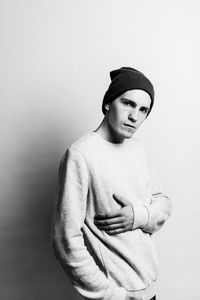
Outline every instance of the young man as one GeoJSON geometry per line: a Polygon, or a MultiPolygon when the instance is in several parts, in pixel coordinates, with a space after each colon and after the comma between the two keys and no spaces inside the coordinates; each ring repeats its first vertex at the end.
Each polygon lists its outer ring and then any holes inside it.
{"type": "Polygon", "coordinates": [[[53,242],[56,256],[62,265],[76,290],[86,299],[97,300],[144,300],[155,299],[155,284],[157,277],[157,263],[155,251],[152,241],[152,234],[159,230],[170,215],[171,207],[168,197],[163,194],[154,174],[149,168],[146,162],[145,153],[140,143],[133,135],[149,114],[154,103],[154,88],[150,81],[140,72],[132,68],[125,67],[110,72],[111,83],[103,99],[102,109],[105,116],[99,127],[93,132],[89,132],[69,147],[61,162],[59,170],[59,179],[58,196],[53,229],[53,242]]]}

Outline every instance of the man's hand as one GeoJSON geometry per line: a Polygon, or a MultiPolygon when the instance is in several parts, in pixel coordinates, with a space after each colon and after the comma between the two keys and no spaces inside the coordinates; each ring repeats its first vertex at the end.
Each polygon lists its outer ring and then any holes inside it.
{"type": "Polygon", "coordinates": [[[114,210],[110,212],[103,215],[101,214],[95,216],[95,220],[94,222],[98,229],[103,230],[108,234],[111,235],[117,234],[128,231],[132,230],[133,222],[133,212],[132,203],[119,196],[114,195],[113,193],[113,198],[123,207],[120,209],[114,210]]]}

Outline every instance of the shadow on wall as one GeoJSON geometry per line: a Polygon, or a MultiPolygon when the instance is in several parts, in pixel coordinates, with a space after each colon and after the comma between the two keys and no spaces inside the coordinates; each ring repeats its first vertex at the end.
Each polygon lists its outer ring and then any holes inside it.
{"type": "MultiPolygon", "coordinates": [[[[1,231],[1,248],[3,260],[1,267],[2,274],[0,280],[2,284],[0,289],[1,299],[8,300],[56,300],[54,299],[64,300],[68,299],[75,300],[81,299],[74,290],[66,275],[56,260],[53,251],[51,243],[51,224],[52,210],[56,185],[58,165],[62,154],[59,149],[60,147],[59,130],[52,121],[52,125],[48,119],[48,128],[40,122],[31,129],[31,134],[23,135],[18,135],[17,141],[18,149],[12,151],[11,158],[14,163],[10,169],[10,173],[6,181],[11,183],[9,189],[5,188],[6,192],[4,198],[6,197],[5,209],[1,221],[3,224],[1,231]]],[[[69,139],[66,138],[64,142],[68,147],[69,139]]]]}

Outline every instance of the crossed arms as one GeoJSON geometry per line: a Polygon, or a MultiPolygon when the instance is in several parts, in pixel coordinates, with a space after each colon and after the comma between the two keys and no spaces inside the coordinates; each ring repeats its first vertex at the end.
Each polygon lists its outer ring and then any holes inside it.
{"type": "Polygon", "coordinates": [[[117,234],[131,230],[139,228],[146,232],[150,233],[154,233],[160,229],[167,219],[171,213],[171,203],[168,197],[161,193],[156,194],[152,195],[151,203],[147,206],[137,205],[137,206],[126,200],[123,197],[113,194],[113,198],[123,207],[117,210],[112,211],[104,215],[99,215],[95,216],[95,223],[97,227],[101,230],[105,230],[107,234],[112,235],[117,234]]]}

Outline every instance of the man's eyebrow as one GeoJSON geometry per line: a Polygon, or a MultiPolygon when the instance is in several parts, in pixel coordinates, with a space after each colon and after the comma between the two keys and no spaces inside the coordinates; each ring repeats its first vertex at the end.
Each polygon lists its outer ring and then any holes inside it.
{"type": "Polygon", "coordinates": [[[124,97],[122,97],[121,100],[129,101],[130,102],[135,103],[135,101],[124,97]]]}
{"type": "Polygon", "coordinates": [[[121,99],[129,101],[134,101],[125,97],[122,97],[121,99]]]}

